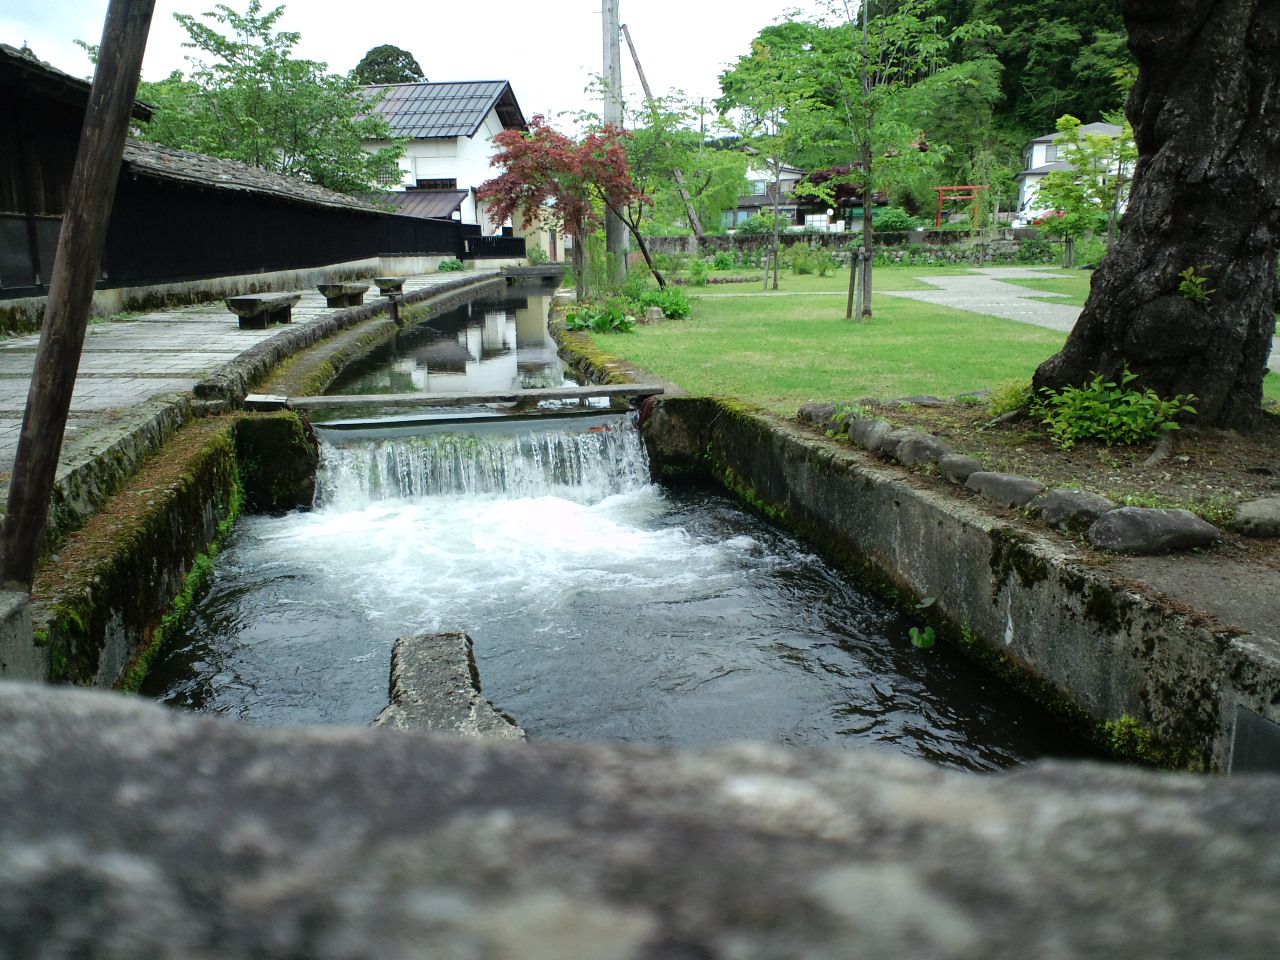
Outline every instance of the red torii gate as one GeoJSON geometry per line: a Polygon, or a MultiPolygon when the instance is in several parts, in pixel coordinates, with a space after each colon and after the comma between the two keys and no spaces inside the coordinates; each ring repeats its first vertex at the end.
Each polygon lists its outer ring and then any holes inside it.
{"type": "Polygon", "coordinates": [[[935,221],[935,227],[941,226],[944,203],[954,201],[973,201],[979,199],[979,192],[989,188],[985,185],[962,185],[960,186],[946,186],[934,188],[938,195],[938,209],[935,221]]]}

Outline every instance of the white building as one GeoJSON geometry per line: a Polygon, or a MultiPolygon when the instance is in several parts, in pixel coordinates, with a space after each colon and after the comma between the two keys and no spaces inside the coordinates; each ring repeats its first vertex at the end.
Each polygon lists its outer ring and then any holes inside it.
{"type": "MultiPolygon", "coordinates": [[[[1041,207],[1037,202],[1040,182],[1047,173],[1057,170],[1071,170],[1074,166],[1060,154],[1062,132],[1055,132],[1031,140],[1024,150],[1024,168],[1016,177],[1019,183],[1018,211],[1014,225],[1027,225],[1040,216],[1052,212],[1049,208],[1041,207]]],[[[1081,139],[1091,135],[1120,136],[1123,128],[1119,125],[1102,122],[1080,125],[1079,132],[1081,139]]]]}
{"type": "Polygon", "coordinates": [[[406,141],[400,164],[401,182],[383,185],[401,188],[386,197],[405,213],[417,216],[460,219],[464,223],[479,224],[485,236],[501,232],[487,218],[485,204],[476,204],[476,189],[495,175],[489,160],[496,151],[492,138],[506,129],[526,130],[526,122],[508,81],[483,81],[479,82],[428,82],[368,86],[371,93],[386,93],[372,111],[387,120],[395,136],[406,141]]]}

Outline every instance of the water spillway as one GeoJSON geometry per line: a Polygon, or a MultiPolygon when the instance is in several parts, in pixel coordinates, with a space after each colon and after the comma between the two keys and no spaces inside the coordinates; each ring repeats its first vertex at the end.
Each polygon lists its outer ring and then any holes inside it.
{"type": "Polygon", "coordinates": [[[325,722],[366,723],[386,704],[388,654],[395,637],[421,631],[464,630],[472,635],[485,694],[537,738],[603,739],[650,743],[702,743],[744,739],[796,745],[869,745],[890,748],[962,768],[990,769],[1073,747],[1038,711],[946,649],[913,649],[906,621],[781,532],[715,493],[670,491],[650,482],[643,448],[631,417],[612,415],[518,424],[451,425],[408,435],[396,425],[325,431],[317,509],[281,517],[247,517],[219,561],[214,585],[189,622],[186,636],[157,667],[157,694],[166,701],[264,723],[325,722]]]}

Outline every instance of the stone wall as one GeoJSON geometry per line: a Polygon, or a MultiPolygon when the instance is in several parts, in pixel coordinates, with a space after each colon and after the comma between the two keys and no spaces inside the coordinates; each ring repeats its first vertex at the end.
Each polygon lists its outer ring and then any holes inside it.
{"type": "Polygon", "coordinates": [[[666,399],[644,426],[655,470],[670,479],[713,477],[749,504],[785,524],[840,561],[873,574],[911,604],[926,596],[937,601],[918,618],[936,617],[943,632],[1070,721],[1082,722],[1105,747],[1123,747],[1149,762],[1195,769],[1228,770],[1237,710],[1241,708],[1265,720],[1280,723],[1280,644],[1273,638],[1246,635],[1134,587],[1085,562],[1069,542],[1035,532],[912,482],[910,475],[841,444],[806,434],[794,425],[723,402],[701,399],[666,399]]]}

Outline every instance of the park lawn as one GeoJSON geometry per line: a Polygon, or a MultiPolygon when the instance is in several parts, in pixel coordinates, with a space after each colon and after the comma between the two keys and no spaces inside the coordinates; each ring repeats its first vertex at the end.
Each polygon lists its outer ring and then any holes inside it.
{"type": "Polygon", "coordinates": [[[1047,268],[1044,276],[1036,278],[1001,278],[1004,282],[1051,294],[1061,294],[1066,295],[1045,298],[1053,302],[1073,305],[1083,307],[1089,293],[1093,270],[1065,270],[1061,268],[1047,268]]]}
{"type": "Polygon", "coordinates": [[[806,402],[929,394],[944,397],[991,388],[1010,380],[1029,380],[1037,364],[1060,349],[1065,337],[1055,331],[892,297],[877,299],[875,317],[869,321],[845,321],[844,303],[828,296],[700,297],[694,301],[692,319],[643,326],[634,333],[596,336],[599,346],[697,394],[730,395],[788,416],[806,402]]]}
{"type": "MultiPolygon", "coordinates": [[[[763,270],[745,271],[711,272],[710,277],[717,278],[735,276],[760,278],[751,283],[710,284],[705,287],[683,286],[684,291],[692,296],[752,295],[766,293],[792,294],[797,293],[818,293],[847,295],[849,280],[849,270],[841,267],[826,277],[812,275],[796,275],[787,270],[779,272],[779,291],[763,290],[763,270]]],[[[873,289],[889,291],[929,290],[931,286],[922,279],[931,276],[960,275],[970,271],[965,267],[918,267],[883,266],[873,268],[873,289]]]]}

